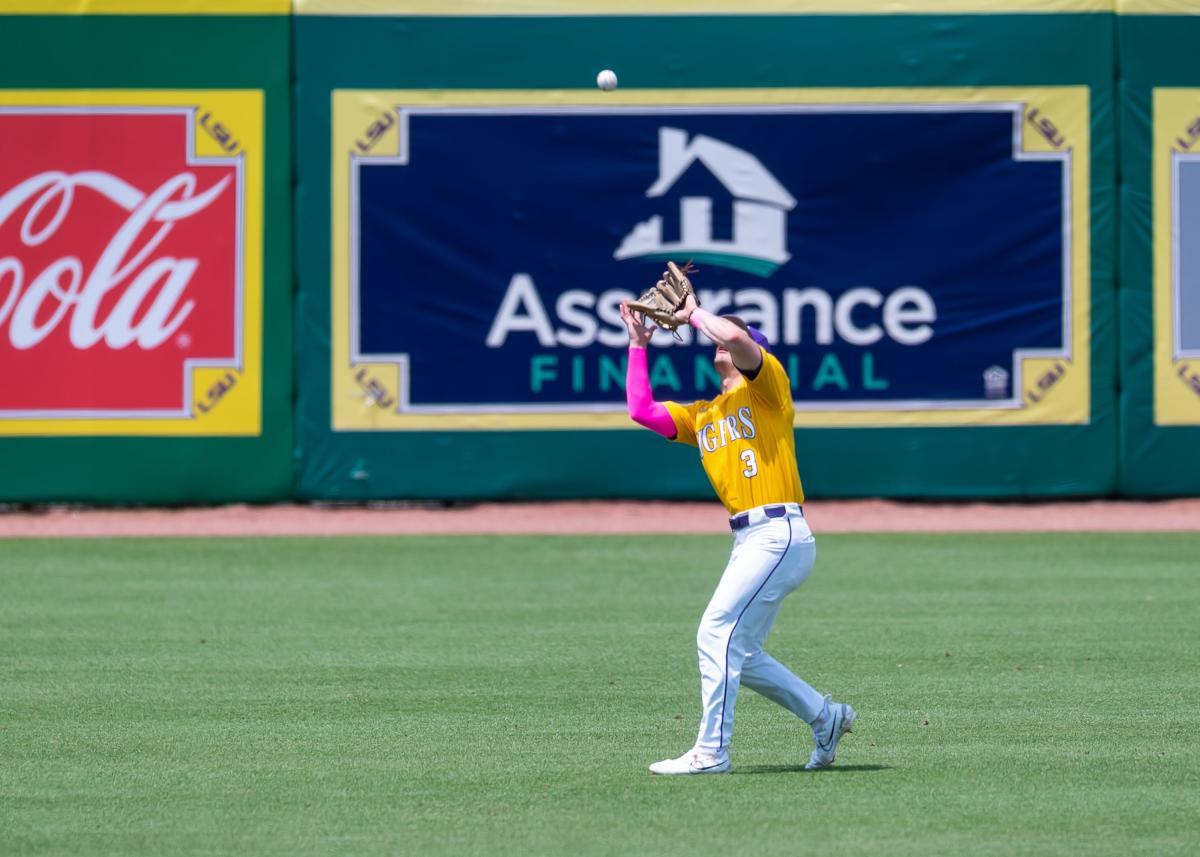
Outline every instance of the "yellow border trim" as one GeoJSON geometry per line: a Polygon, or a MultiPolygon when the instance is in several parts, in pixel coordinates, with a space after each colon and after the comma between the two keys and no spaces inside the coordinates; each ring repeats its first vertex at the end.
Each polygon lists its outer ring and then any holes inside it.
{"type": "Polygon", "coordinates": [[[747,0],[741,3],[734,0],[295,0],[295,15],[479,16],[577,16],[653,15],[856,14],[973,14],[1113,12],[1114,0],[747,0]]]}
{"type": "Polygon", "coordinates": [[[1200,132],[1200,89],[1178,89],[1156,88],[1153,92],[1153,235],[1154,419],[1155,425],[1200,425],[1200,359],[1176,358],[1174,347],[1175,306],[1174,297],[1174,227],[1172,213],[1174,204],[1173,155],[1180,152],[1200,153],[1200,138],[1194,132],[1200,132]]]}
{"type": "Polygon", "coordinates": [[[1193,15],[1200,14],[1200,0],[1116,0],[1116,13],[1123,15],[1193,15]]]}
{"type": "Polygon", "coordinates": [[[1022,408],[896,411],[797,410],[796,426],[917,426],[1086,424],[1090,417],[1090,155],[1089,90],[1085,87],[1031,87],[1027,88],[619,90],[608,94],[597,90],[399,90],[337,90],[332,93],[331,202],[331,420],[334,430],[461,430],[633,428],[624,411],[597,413],[482,413],[428,414],[398,413],[394,407],[400,392],[400,366],[391,362],[350,363],[349,199],[350,157],[366,130],[372,128],[372,156],[395,155],[399,150],[398,122],[381,135],[379,119],[401,105],[485,106],[743,104],[771,104],[1024,103],[1027,120],[1051,117],[1064,140],[1057,149],[1033,131],[1023,134],[1024,152],[1071,151],[1071,308],[1071,358],[1025,358],[1022,364],[1022,408]]]}
{"type": "Polygon", "coordinates": [[[41,15],[291,15],[293,0],[0,0],[0,14],[41,15]]]}
{"type": "Polygon", "coordinates": [[[41,417],[25,419],[0,416],[0,435],[47,436],[70,435],[95,436],[245,436],[261,434],[263,306],[264,92],[255,90],[0,90],[0,105],[50,107],[110,107],[115,106],[196,108],[195,156],[230,156],[201,124],[205,115],[235,131],[238,147],[233,154],[243,162],[242,363],[240,370],[233,361],[225,367],[193,367],[191,415],[162,418],[97,418],[41,417]]]}

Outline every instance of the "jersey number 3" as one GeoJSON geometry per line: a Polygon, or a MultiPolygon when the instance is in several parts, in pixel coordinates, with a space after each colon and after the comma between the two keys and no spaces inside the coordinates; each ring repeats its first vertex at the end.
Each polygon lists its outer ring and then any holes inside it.
{"type": "Polygon", "coordinates": [[[758,473],[758,468],[755,454],[752,449],[746,449],[741,453],[740,457],[745,465],[745,469],[743,471],[743,475],[748,478],[753,477],[758,473]]]}

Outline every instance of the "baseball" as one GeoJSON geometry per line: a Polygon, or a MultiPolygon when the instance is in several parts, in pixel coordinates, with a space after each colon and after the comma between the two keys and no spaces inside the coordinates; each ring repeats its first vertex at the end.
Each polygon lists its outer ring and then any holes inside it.
{"type": "Polygon", "coordinates": [[[598,73],[596,80],[597,85],[601,90],[608,91],[616,89],[618,84],[618,78],[614,71],[610,69],[605,69],[598,73]]]}

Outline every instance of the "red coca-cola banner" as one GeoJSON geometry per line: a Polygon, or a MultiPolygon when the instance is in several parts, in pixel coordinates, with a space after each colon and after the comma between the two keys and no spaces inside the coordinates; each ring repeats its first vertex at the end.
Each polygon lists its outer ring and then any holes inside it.
{"type": "Polygon", "coordinates": [[[187,108],[0,107],[0,417],[186,417],[193,413],[190,366],[231,366],[240,362],[241,252],[239,237],[243,175],[236,158],[194,158],[195,116],[187,108]]]}

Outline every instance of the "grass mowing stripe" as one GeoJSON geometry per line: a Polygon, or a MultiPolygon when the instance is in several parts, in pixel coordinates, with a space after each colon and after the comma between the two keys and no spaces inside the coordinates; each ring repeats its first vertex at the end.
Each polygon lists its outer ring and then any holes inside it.
{"type": "Polygon", "coordinates": [[[749,691],[739,695],[731,777],[652,778],[645,765],[688,748],[699,716],[694,627],[722,569],[729,538],[713,536],[670,546],[653,537],[521,537],[18,541],[0,542],[0,853],[23,855],[411,854],[416,855],[827,854],[1187,854],[1200,810],[1200,716],[1198,536],[1194,534],[820,536],[814,576],[786,602],[767,649],[820,689],[853,703],[863,716],[830,772],[801,773],[812,742],[805,725],[749,691]]]}

